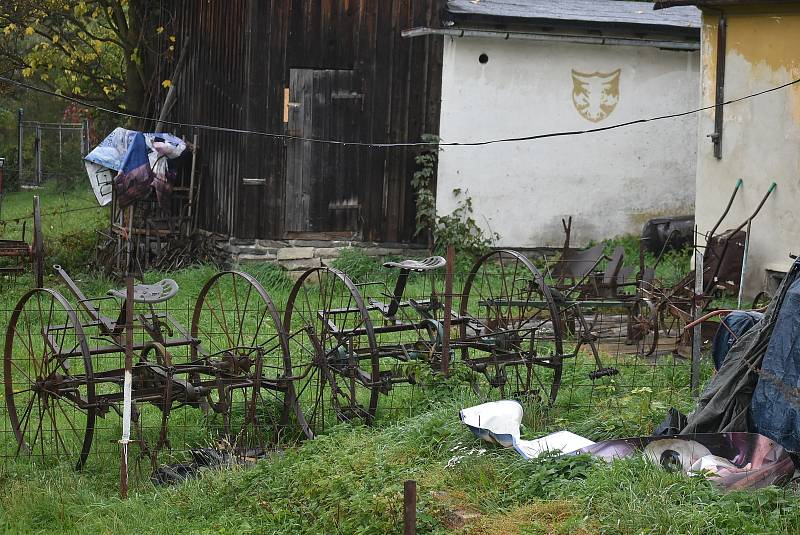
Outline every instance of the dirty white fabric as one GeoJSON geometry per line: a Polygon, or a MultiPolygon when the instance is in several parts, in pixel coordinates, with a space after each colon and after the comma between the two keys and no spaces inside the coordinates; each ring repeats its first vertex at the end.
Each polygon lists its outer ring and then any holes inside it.
{"type": "Polygon", "coordinates": [[[524,410],[519,402],[509,400],[495,401],[460,410],[460,417],[462,422],[469,427],[472,432],[482,439],[506,447],[514,447],[514,442],[520,440],[520,426],[524,410]]]}
{"type": "Polygon", "coordinates": [[[594,442],[586,438],[566,430],[557,432],[535,440],[518,440],[514,447],[524,458],[529,459],[534,458],[545,452],[558,451],[565,454],[574,452],[580,449],[594,444],[594,442]]]}
{"type": "MultiPolygon", "coordinates": [[[[111,132],[106,138],[85,157],[85,166],[89,179],[98,202],[101,206],[105,206],[111,202],[112,198],[113,180],[121,169],[130,145],[137,132],[118,127],[111,132]]],[[[186,148],[184,141],[174,135],[163,133],[143,133],[148,152],[147,156],[157,178],[164,180],[166,172],[166,159],[178,158],[186,148]]]]}
{"type": "Polygon", "coordinates": [[[501,400],[463,409],[460,412],[460,419],[478,437],[486,441],[509,448],[513,448],[525,458],[530,459],[534,458],[545,452],[552,451],[559,451],[563,453],[570,453],[595,443],[568,431],[560,431],[535,440],[524,440],[520,438],[520,426],[522,421],[523,409],[520,403],[510,400],[501,400]]]}

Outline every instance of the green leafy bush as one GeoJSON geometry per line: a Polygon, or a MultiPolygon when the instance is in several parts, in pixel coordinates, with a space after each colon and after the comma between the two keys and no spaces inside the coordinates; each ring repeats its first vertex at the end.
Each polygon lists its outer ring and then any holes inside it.
{"type": "Polygon", "coordinates": [[[454,189],[452,193],[457,198],[457,207],[450,214],[439,215],[436,210],[436,198],[432,184],[438,162],[438,136],[426,134],[421,138],[430,145],[415,157],[415,161],[419,167],[412,177],[411,184],[415,193],[416,213],[416,236],[425,236],[430,250],[442,255],[450,245],[454,246],[457,251],[462,251],[475,256],[485,252],[500,236],[496,233],[486,234],[473,217],[472,199],[461,189],[454,189]]]}

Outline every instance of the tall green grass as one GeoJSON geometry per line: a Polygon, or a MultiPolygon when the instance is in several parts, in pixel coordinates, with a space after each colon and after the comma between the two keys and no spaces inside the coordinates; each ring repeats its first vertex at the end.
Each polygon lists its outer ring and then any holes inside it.
{"type": "MultiPolygon", "coordinates": [[[[428,388],[402,391],[394,401],[408,410],[380,419],[372,429],[342,424],[311,443],[289,444],[255,465],[205,471],[198,478],[173,487],[153,487],[149,482],[149,463],[134,463],[131,496],[126,502],[117,497],[118,460],[113,442],[120,436],[118,424],[110,425],[97,440],[106,442],[106,455],[92,456],[84,473],[75,473],[68,464],[44,467],[24,460],[0,459],[0,530],[11,533],[324,533],[400,533],[403,480],[416,479],[419,485],[419,533],[709,533],[796,533],[800,520],[799,496],[795,488],[723,493],[705,481],[667,473],[636,458],[608,464],[582,457],[548,458],[525,462],[515,452],[481,443],[458,422],[458,409],[485,401],[459,380],[446,381],[432,374],[424,377],[428,388]],[[458,511],[479,514],[469,525],[457,528],[458,511]]],[[[693,406],[687,389],[660,388],[656,385],[686,384],[686,364],[633,368],[617,377],[603,380],[595,388],[575,390],[575,407],[547,409],[534,399],[526,400],[523,436],[532,439],[558,429],[569,429],[594,440],[650,433],[670,404],[686,412],[693,406]]],[[[216,272],[212,266],[196,266],[171,275],[183,289],[169,305],[187,318],[202,285],[216,272]]],[[[345,252],[336,264],[359,281],[381,280],[391,289],[394,275],[357,252],[345,252]]],[[[267,264],[242,267],[260,280],[279,307],[284,308],[292,283],[284,270],[267,264]]],[[[0,291],[0,326],[5,325],[7,313],[31,281],[23,276],[17,282],[7,281],[0,291]]],[[[75,276],[88,296],[102,295],[116,283],[75,270],[75,276]]],[[[585,353],[580,361],[566,366],[563,388],[576,381],[583,381],[593,366],[585,353]]],[[[410,283],[409,295],[423,295],[429,287],[418,278],[410,283]]],[[[200,447],[208,442],[201,427],[193,438],[200,447]]],[[[149,272],[147,281],[156,281],[165,275],[149,272]]],[[[466,272],[458,268],[456,289],[466,272]]],[[[48,284],[63,290],[63,286],[52,278],[48,284]]],[[[456,376],[469,374],[456,365],[456,376]]]]}
{"type": "Polygon", "coordinates": [[[800,522],[800,507],[796,491],[772,488],[731,493],[721,492],[706,481],[670,474],[637,458],[607,464],[584,457],[546,458],[525,462],[515,452],[481,443],[458,422],[457,409],[474,401],[468,397],[440,403],[435,409],[384,428],[340,428],[327,436],[265,459],[253,467],[207,472],[199,478],[171,488],[137,488],[127,502],[117,499],[112,479],[99,480],[92,474],[77,474],[65,469],[45,471],[11,463],[0,468],[0,527],[9,532],[118,533],[265,533],[305,534],[328,533],[401,533],[403,480],[412,479],[418,481],[418,533],[452,533],[456,511],[475,512],[482,516],[460,531],[471,533],[676,533],[717,534],[740,533],[794,534],[800,522]]]}

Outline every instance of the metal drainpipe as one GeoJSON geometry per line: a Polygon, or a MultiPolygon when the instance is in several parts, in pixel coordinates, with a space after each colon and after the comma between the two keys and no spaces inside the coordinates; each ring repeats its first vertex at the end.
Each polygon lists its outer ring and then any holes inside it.
{"type": "Polygon", "coordinates": [[[408,38],[436,35],[461,37],[497,38],[507,40],[513,39],[550,42],[564,42],[586,44],[597,44],[635,46],[647,46],[651,47],[691,51],[700,49],[700,44],[691,42],[655,40],[628,38],[600,37],[569,35],[560,35],[529,33],[443,28],[418,27],[404,30],[402,36],[408,38]]]}

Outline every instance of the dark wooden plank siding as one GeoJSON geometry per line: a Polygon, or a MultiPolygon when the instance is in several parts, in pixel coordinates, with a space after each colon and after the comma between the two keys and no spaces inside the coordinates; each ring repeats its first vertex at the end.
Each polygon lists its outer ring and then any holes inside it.
{"type": "MultiPolygon", "coordinates": [[[[358,111],[319,122],[313,133],[316,137],[344,130],[349,140],[371,142],[418,141],[423,133],[437,133],[440,98],[442,41],[435,37],[403,39],[400,31],[413,26],[437,26],[440,0],[229,0],[222,2],[175,0],[172,4],[174,19],[173,33],[181,39],[191,35],[191,53],[185,73],[178,85],[179,99],[169,118],[173,120],[284,134],[284,89],[290,86],[290,69],[353,71],[350,81],[318,78],[319,94],[330,94],[329,83],[350,85],[364,97],[358,104],[331,101],[328,106],[345,106],[358,111]]],[[[199,208],[200,228],[242,238],[281,238],[287,235],[286,212],[295,210],[295,198],[286,194],[297,190],[297,184],[287,189],[287,141],[268,137],[207,131],[200,131],[200,173],[202,185],[199,208]]],[[[320,182],[310,187],[330,188],[322,198],[336,198],[347,193],[341,179],[325,177],[325,169],[347,169],[347,178],[356,182],[359,192],[361,238],[370,241],[408,241],[414,238],[414,200],[410,188],[414,151],[402,148],[376,149],[349,147],[338,151],[331,147],[318,152],[321,161],[304,162],[320,182]]],[[[315,206],[311,212],[323,213],[328,206],[315,206]]]]}

